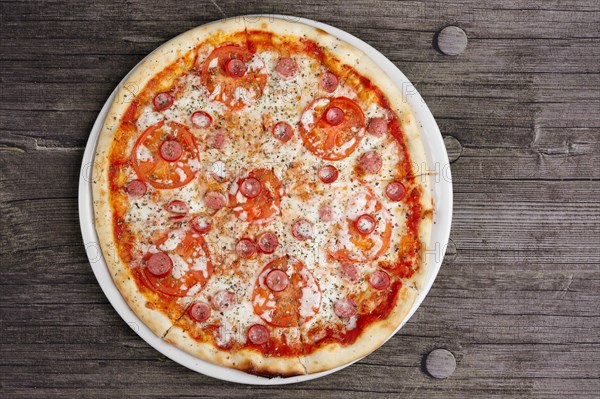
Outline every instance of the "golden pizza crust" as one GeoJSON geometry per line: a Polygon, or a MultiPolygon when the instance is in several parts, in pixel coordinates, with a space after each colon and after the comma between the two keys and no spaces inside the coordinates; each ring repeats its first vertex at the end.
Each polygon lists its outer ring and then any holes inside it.
{"type": "Polygon", "coordinates": [[[203,41],[221,31],[223,36],[243,30],[262,30],[280,35],[300,36],[314,41],[338,58],[343,63],[348,64],[382,90],[396,114],[400,117],[411,159],[421,177],[423,217],[419,229],[419,236],[423,246],[423,254],[429,249],[433,211],[433,200],[431,195],[429,175],[420,173],[421,168],[429,170],[419,129],[412,112],[402,92],[380,68],[361,51],[322,30],[287,19],[272,17],[239,17],[212,23],[190,30],[162,45],[142,61],[119,87],[100,134],[94,165],[93,193],[96,230],[108,268],[119,290],[131,308],[154,333],[180,348],[193,355],[213,363],[265,376],[289,376],[324,371],[352,362],[368,354],[383,344],[405,319],[413,304],[427,269],[424,255],[419,271],[400,292],[393,311],[387,319],[369,325],[361,336],[351,345],[329,344],[304,357],[266,357],[255,351],[243,350],[234,353],[217,348],[212,345],[195,341],[186,331],[176,325],[166,316],[153,308],[148,301],[139,291],[127,267],[116,255],[113,233],[113,212],[109,201],[108,182],[109,156],[115,133],[125,112],[133,99],[153,77],[203,41]]]}
{"type": "Polygon", "coordinates": [[[129,306],[133,311],[157,336],[162,337],[171,326],[173,322],[165,315],[159,311],[152,309],[153,305],[139,290],[126,264],[119,258],[113,235],[113,215],[109,200],[108,185],[108,153],[110,146],[110,136],[106,134],[100,137],[100,142],[104,142],[101,150],[99,145],[94,164],[95,169],[92,182],[96,232],[102,249],[103,256],[114,282],[129,306]]]}
{"type": "Polygon", "coordinates": [[[298,357],[294,356],[280,357],[267,357],[254,350],[246,349],[234,351],[230,351],[216,347],[211,344],[196,341],[183,329],[179,326],[175,325],[168,332],[165,337],[166,341],[195,356],[206,361],[223,366],[233,368],[256,375],[267,377],[288,377],[306,374],[306,370],[298,357]]]}

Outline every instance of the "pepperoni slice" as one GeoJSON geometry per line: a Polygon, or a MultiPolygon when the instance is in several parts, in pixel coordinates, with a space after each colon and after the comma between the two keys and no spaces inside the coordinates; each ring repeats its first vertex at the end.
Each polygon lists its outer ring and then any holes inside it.
{"type": "Polygon", "coordinates": [[[298,65],[293,59],[288,57],[283,57],[285,58],[280,58],[276,66],[276,72],[280,75],[285,78],[291,78],[297,74],[298,70],[298,65]]]}
{"type": "Polygon", "coordinates": [[[212,274],[213,268],[207,244],[200,235],[192,231],[175,230],[165,234],[153,243],[163,253],[169,257],[173,265],[166,275],[156,275],[151,270],[158,265],[151,265],[157,260],[151,260],[156,254],[147,253],[142,259],[144,265],[143,270],[143,276],[147,285],[155,291],[168,296],[181,297],[187,295],[188,290],[197,285],[204,286],[212,274]]]}
{"type": "Polygon", "coordinates": [[[356,228],[361,235],[367,235],[373,232],[377,226],[377,222],[375,218],[368,214],[363,214],[356,219],[355,224],[356,228]]]}
{"type": "Polygon", "coordinates": [[[164,141],[160,147],[160,154],[163,159],[169,162],[173,162],[179,160],[183,153],[183,148],[179,142],[172,140],[164,141]]]}
{"type": "Polygon", "coordinates": [[[327,109],[325,113],[325,120],[331,125],[336,126],[343,122],[344,116],[344,112],[341,108],[334,106],[332,106],[327,109]]]}
{"type": "Polygon", "coordinates": [[[347,319],[355,315],[358,310],[358,306],[355,300],[350,298],[345,298],[337,301],[334,305],[334,311],[336,315],[342,319],[347,319]]]}
{"type": "Polygon", "coordinates": [[[240,179],[231,186],[229,194],[230,205],[235,216],[244,221],[259,223],[267,223],[281,213],[280,208],[281,197],[283,192],[283,188],[280,181],[271,170],[261,168],[250,171],[247,177],[240,179]],[[242,182],[249,178],[253,178],[258,180],[262,187],[259,194],[253,198],[249,198],[243,195],[241,191],[242,182]]]}
{"type": "Polygon", "coordinates": [[[212,118],[209,113],[201,110],[197,111],[192,114],[191,119],[193,125],[198,128],[205,129],[209,127],[212,123],[212,118]]]}
{"type": "Polygon", "coordinates": [[[284,290],[289,284],[289,279],[287,274],[281,270],[275,269],[270,271],[266,277],[265,282],[268,288],[275,292],[279,292],[284,290]]]}
{"type": "Polygon", "coordinates": [[[332,183],[336,181],[339,175],[339,173],[336,167],[332,165],[325,165],[318,170],[318,176],[320,180],[324,183],[328,184],[332,183]]]}
{"type": "Polygon", "coordinates": [[[240,257],[245,258],[249,258],[257,253],[257,248],[255,243],[251,239],[247,238],[241,238],[236,245],[236,252],[240,257]]]}
{"type": "Polygon", "coordinates": [[[388,126],[387,122],[384,117],[376,117],[378,118],[374,118],[369,122],[368,129],[368,133],[374,136],[382,136],[387,133],[388,126]]]}
{"type": "Polygon", "coordinates": [[[319,211],[319,216],[321,221],[326,222],[331,222],[333,219],[333,211],[331,207],[329,206],[322,206],[319,211]]]}
{"type": "Polygon", "coordinates": [[[300,241],[304,241],[312,237],[313,233],[313,224],[306,219],[299,219],[293,223],[291,228],[293,236],[300,241]]]}
{"type": "Polygon", "coordinates": [[[389,287],[390,285],[390,279],[389,275],[385,272],[380,270],[378,270],[371,274],[369,278],[369,282],[372,286],[374,288],[378,290],[383,290],[389,287]]]}
{"type": "Polygon", "coordinates": [[[381,169],[383,162],[381,156],[375,151],[367,151],[360,157],[359,162],[359,168],[364,172],[373,174],[377,173],[381,169]]]}
{"type": "Polygon", "coordinates": [[[185,125],[174,122],[166,122],[162,121],[147,128],[139,138],[134,146],[131,157],[131,163],[137,175],[140,179],[156,188],[163,189],[171,189],[184,186],[193,180],[198,170],[198,151],[194,137],[185,125]],[[176,163],[167,159],[173,159],[177,154],[176,163]],[[176,146],[180,149],[173,150],[176,146]]]}
{"type": "Polygon", "coordinates": [[[340,271],[343,279],[344,279],[352,283],[355,283],[359,281],[360,275],[358,270],[356,266],[351,263],[343,263],[340,267],[340,271]]]}
{"type": "Polygon", "coordinates": [[[258,236],[257,241],[258,249],[263,253],[268,254],[272,254],[277,248],[279,244],[278,237],[274,233],[270,232],[264,232],[258,236]]]}
{"type": "Polygon", "coordinates": [[[258,55],[249,50],[246,46],[234,45],[224,45],[214,49],[202,64],[200,74],[202,83],[208,90],[212,98],[234,109],[239,109],[244,107],[249,103],[256,101],[262,94],[267,81],[267,71],[263,61],[258,55]]]}
{"type": "Polygon", "coordinates": [[[225,69],[229,76],[236,78],[239,78],[245,75],[247,69],[245,64],[241,59],[232,58],[227,61],[225,65],[225,69]]]}
{"type": "Polygon", "coordinates": [[[146,266],[148,270],[152,274],[157,277],[164,277],[171,272],[173,267],[173,263],[171,259],[167,254],[162,252],[152,254],[146,262],[146,266]]]}
{"type": "Polygon", "coordinates": [[[217,149],[222,149],[226,147],[230,140],[227,132],[223,129],[219,129],[212,133],[208,138],[208,143],[210,147],[217,149]]]}
{"type": "Polygon", "coordinates": [[[174,101],[174,98],[170,93],[166,92],[161,92],[156,95],[153,100],[153,103],[155,110],[160,111],[158,112],[163,111],[169,108],[173,105],[174,101]]]}
{"type": "Polygon", "coordinates": [[[329,93],[333,93],[337,88],[338,84],[338,79],[336,75],[330,72],[325,72],[321,77],[320,82],[321,86],[325,91],[329,93]]]}
{"type": "Polygon", "coordinates": [[[217,191],[208,191],[205,195],[204,200],[206,207],[213,210],[219,210],[227,205],[227,199],[225,195],[217,191]]]}
{"type": "Polygon", "coordinates": [[[261,182],[257,179],[253,177],[249,177],[241,181],[240,192],[247,198],[251,199],[257,197],[260,193],[262,189],[261,182]]]}
{"type": "Polygon", "coordinates": [[[304,323],[312,318],[319,311],[322,296],[320,288],[315,278],[302,262],[289,256],[285,256],[274,260],[267,264],[260,273],[254,286],[252,297],[254,312],[270,325],[281,327],[292,327],[304,323]],[[287,281],[285,286],[281,281],[287,281]]]}
{"type": "Polygon", "coordinates": [[[236,299],[235,294],[230,291],[224,290],[218,292],[213,296],[212,300],[212,304],[214,308],[220,311],[226,311],[232,308],[236,303],[236,299]]]}
{"type": "Polygon", "coordinates": [[[279,140],[285,143],[289,141],[293,136],[294,131],[291,125],[286,122],[281,121],[275,124],[272,131],[274,137],[279,140]]]}
{"type": "Polygon", "coordinates": [[[143,196],[147,191],[147,185],[142,181],[137,179],[131,181],[127,183],[125,187],[125,192],[126,190],[127,194],[134,198],[139,198],[143,196]]]}
{"type": "Polygon", "coordinates": [[[193,230],[200,234],[205,234],[209,232],[211,230],[212,226],[212,218],[209,217],[211,216],[205,215],[198,215],[192,219],[191,224],[193,230]]]}
{"type": "Polygon", "coordinates": [[[263,325],[255,324],[249,328],[247,334],[249,341],[257,345],[262,345],[268,342],[270,335],[269,330],[263,325]]]}
{"type": "Polygon", "coordinates": [[[165,206],[165,209],[169,212],[181,215],[185,215],[189,212],[189,208],[187,204],[184,202],[180,200],[174,200],[165,206]]]}
{"type": "Polygon", "coordinates": [[[328,253],[334,258],[341,262],[364,262],[374,260],[386,253],[390,247],[392,232],[392,216],[375,195],[371,189],[365,186],[360,186],[352,191],[352,196],[342,202],[343,212],[346,217],[334,225],[334,233],[327,247],[328,253]]]}
{"type": "Polygon", "coordinates": [[[315,155],[323,159],[333,161],[342,159],[353,153],[365,135],[365,119],[361,108],[352,100],[345,97],[337,97],[332,99],[328,98],[319,98],[310,103],[304,111],[301,117],[299,130],[304,146],[315,155]]]}
{"type": "Polygon", "coordinates": [[[406,192],[406,188],[405,187],[402,183],[397,181],[392,181],[394,182],[390,182],[386,188],[386,194],[389,199],[396,202],[402,200],[404,197],[406,192]]]}
{"type": "Polygon", "coordinates": [[[211,315],[211,309],[208,304],[201,302],[194,302],[190,307],[188,311],[189,316],[194,320],[198,322],[203,322],[209,319],[211,315]]]}

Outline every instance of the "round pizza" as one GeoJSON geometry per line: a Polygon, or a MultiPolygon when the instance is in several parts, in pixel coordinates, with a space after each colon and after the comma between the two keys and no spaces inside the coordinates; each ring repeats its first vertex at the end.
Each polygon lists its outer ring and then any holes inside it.
{"type": "Polygon", "coordinates": [[[359,359],[383,344],[402,325],[422,285],[433,215],[433,207],[422,140],[415,120],[402,92],[379,67],[361,51],[322,30],[289,20],[270,17],[248,17],[215,22],[186,32],[157,49],[134,69],[118,91],[100,134],[94,165],[93,193],[96,229],[105,259],[115,283],[132,310],[156,335],[200,359],[261,376],[292,376],[328,370],[359,359]]]}

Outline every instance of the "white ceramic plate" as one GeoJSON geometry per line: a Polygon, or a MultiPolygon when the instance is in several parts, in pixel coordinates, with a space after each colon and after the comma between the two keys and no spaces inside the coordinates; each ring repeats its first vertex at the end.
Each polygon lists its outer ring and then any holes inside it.
{"type": "MultiPolygon", "coordinates": [[[[197,358],[167,343],[151,332],[133,312],[120,294],[112,279],[102,255],[94,224],[91,181],[93,170],[92,165],[99,134],[108,111],[118,89],[131,73],[131,71],[113,92],[104,105],[93,126],[83,157],[79,186],[79,210],[82,235],[88,257],[94,273],[103,291],[114,308],[139,336],[164,355],[187,368],[212,377],[228,381],[247,384],[268,385],[288,384],[310,380],[330,374],[348,366],[352,363],[320,373],[288,378],[267,378],[255,376],[236,370],[212,364],[197,358]]],[[[423,289],[419,294],[412,308],[395,333],[406,323],[422,302],[431,287],[440,268],[449,238],[452,213],[452,185],[448,157],[440,131],[430,111],[415,88],[401,71],[383,55],[365,42],[346,32],[331,26],[312,20],[289,16],[267,15],[272,18],[279,18],[308,25],[322,29],[363,51],[381,67],[401,89],[410,105],[421,128],[430,170],[435,173],[432,177],[432,188],[435,205],[434,223],[432,234],[432,252],[428,256],[430,265],[423,289]]],[[[256,15],[235,18],[252,18],[256,15]]]]}

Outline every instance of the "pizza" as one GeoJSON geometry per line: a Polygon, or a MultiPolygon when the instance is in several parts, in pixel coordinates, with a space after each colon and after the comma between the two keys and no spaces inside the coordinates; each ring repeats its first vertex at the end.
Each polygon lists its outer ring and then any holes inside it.
{"type": "Polygon", "coordinates": [[[359,359],[382,345],[402,324],[422,287],[433,215],[433,204],[423,143],[414,117],[400,90],[380,68],[361,51],[322,30],[298,22],[270,17],[253,17],[220,21],[191,30],[164,44],[141,62],[120,86],[101,131],[94,162],[93,195],[96,230],[108,268],[118,289],[135,314],[158,336],[200,359],[257,375],[286,377],[325,371],[359,359]]]}

